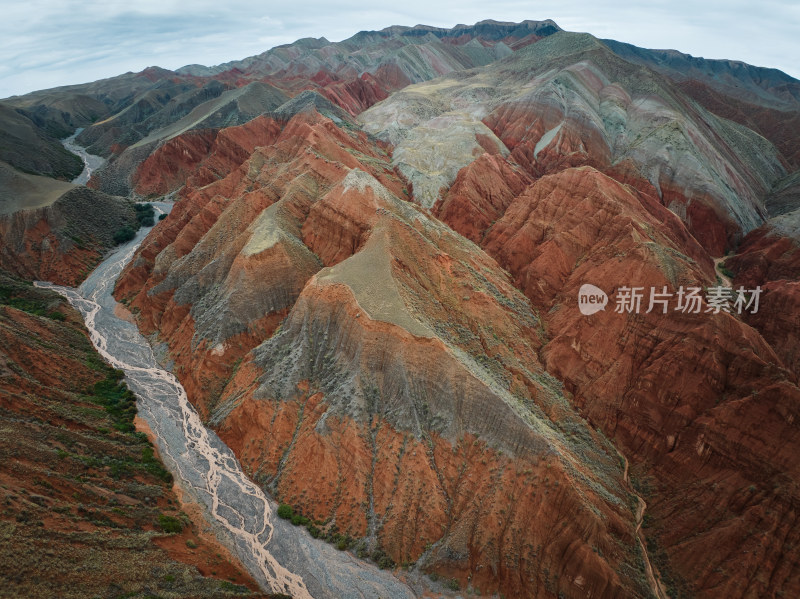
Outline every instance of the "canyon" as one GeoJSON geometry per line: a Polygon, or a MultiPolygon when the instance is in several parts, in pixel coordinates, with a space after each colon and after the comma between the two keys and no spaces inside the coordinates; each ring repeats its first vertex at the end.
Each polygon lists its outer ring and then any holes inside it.
{"type": "Polygon", "coordinates": [[[50,160],[23,174],[23,155],[0,154],[0,176],[9,198],[0,212],[0,268],[16,277],[75,287],[100,263],[78,292],[60,288],[83,312],[94,343],[112,365],[123,369],[166,464],[200,504],[246,585],[298,597],[378,596],[632,597],[779,597],[800,595],[798,504],[800,332],[800,189],[798,181],[800,82],[774,70],[641,48],[562,30],[552,21],[486,22],[447,29],[419,26],[363,32],[341,42],[309,38],[225,65],[159,69],[2,100],[1,123],[50,160]],[[53,140],[68,134],[97,161],[86,186],[53,179],[68,170],[53,140]],[[143,229],[123,259],[112,234],[138,218],[134,202],[163,206],[164,218],[143,229]],[[713,309],[707,293],[721,286],[761,294],[758,310],[713,309]],[[151,354],[145,367],[124,360],[97,331],[123,329],[151,354]],[[149,401],[168,379],[173,413],[199,436],[183,442],[149,401]],[[578,310],[578,289],[589,282],[610,296],[606,308],[588,316],[578,310]],[[269,534],[236,537],[217,500],[269,534]],[[206,493],[207,481],[220,479],[211,463],[235,464],[234,484],[206,493]],[[674,309],[680,289],[703,291],[697,311],[674,309]],[[621,309],[620,297],[632,286],[644,290],[641,309],[621,309]],[[104,294],[100,313],[82,304],[101,277],[104,294]],[[126,319],[99,326],[89,315],[116,313],[126,319]],[[652,289],[673,301],[661,310],[652,289]],[[156,378],[139,381],[137,367],[156,378]]]}

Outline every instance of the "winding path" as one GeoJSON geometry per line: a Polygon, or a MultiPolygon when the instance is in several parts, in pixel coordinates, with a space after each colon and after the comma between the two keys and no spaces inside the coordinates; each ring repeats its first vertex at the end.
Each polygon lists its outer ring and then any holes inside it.
{"type": "Polygon", "coordinates": [[[733,283],[730,277],[723,273],[720,268],[720,264],[726,260],[728,256],[722,256],[724,257],[714,258],[714,268],[716,276],[720,278],[722,282],[724,287],[733,288],[733,283]]]}

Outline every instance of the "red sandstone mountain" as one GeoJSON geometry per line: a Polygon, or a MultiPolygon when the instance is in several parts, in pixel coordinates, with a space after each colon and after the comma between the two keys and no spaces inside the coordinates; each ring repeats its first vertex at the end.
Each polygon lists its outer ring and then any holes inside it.
{"type": "MultiPolygon", "coordinates": [[[[800,116],[800,83],[775,71],[646,50],[563,31],[549,21],[439,29],[420,26],[362,33],[337,44],[311,39],[220,67],[191,67],[126,76],[80,90],[115,107],[81,136],[112,159],[91,183],[99,189],[144,197],[175,196],[175,208],[150,234],[118,281],[116,296],[136,314],[140,329],[163,342],[190,399],[261,486],[321,527],[352,538],[359,554],[449,579],[462,588],[512,597],[775,597],[800,595],[799,529],[797,525],[800,389],[797,153],[800,137],[789,125],[800,116]],[[730,273],[734,287],[763,287],[758,313],[699,312],[647,310],[650,288],[675,295],[680,288],[725,285],[730,273]],[[582,284],[596,284],[611,296],[606,310],[584,317],[577,306],[582,284]],[[622,287],[646,290],[639,313],[614,310],[622,287]],[[124,84],[136,93],[120,105],[124,84]],[[714,259],[733,252],[719,271],[714,259]]],[[[43,96],[14,101],[30,112],[43,96]]]]}

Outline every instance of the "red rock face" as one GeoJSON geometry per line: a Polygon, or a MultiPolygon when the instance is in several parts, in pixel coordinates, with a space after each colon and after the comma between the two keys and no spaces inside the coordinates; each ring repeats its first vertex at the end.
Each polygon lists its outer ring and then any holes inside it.
{"type": "Polygon", "coordinates": [[[796,280],[800,278],[800,242],[794,237],[775,230],[771,224],[769,223],[751,232],[742,242],[735,256],[727,259],[724,264],[735,273],[735,283],[744,285],[750,288],[774,280],[796,280]]]}
{"type": "Polygon", "coordinates": [[[173,213],[158,226],[118,284],[117,294],[139,309],[144,330],[159,332],[193,401],[257,479],[302,513],[385,552],[396,564],[420,560],[425,568],[487,592],[534,597],[579,589],[597,596],[636,596],[650,591],[645,564],[635,558],[637,516],[592,488],[625,489],[622,473],[598,478],[597,463],[615,464],[614,450],[590,429],[555,451],[558,457],[592,449],[593,459],[549,464],[537,448],[555,441],[534,435],[487,382],[498,376],[510,393],[561,430],[581,425],[570,405],[631,458],[631,470],[647,503],[648,556],[665,588],[701,596],[764,594],[800,588],[800,572],[777,557],[791,553],[793,488],[775,482],[796,475],[796,414],[800,392],[772,346],[755,330],[730,314],[618,314],[610,308],[591,317],[581,316],[575,302],[580,285],[589,281],[612,293],[626,284],[655,289],[714,284],[716,275],[706,247],[731,243],[724,227],[700,241],[657,198],[655,190],[623,165],[605,168],[631,186],[591,168],[554,164],[555,173],[536,179],[509,160],[487,153],[462,170],[434,212],[454,229],[484,247],[507,270],[541,316],[522,329],[512,326],[503,301],[519,302],[496,264],[459,243],[437,227],[392,197],[403,192],[382,151],[324,118],[299,115],[286,124],[269,147],[258,147],[246,161],[209,186],[187,185],[173,213]],[[529,521],[557,521],[582,513],[555,538],[529,521]],[[464,360],[486,355],[474,380],[463,375],[464,360]],[[545,371],[564,383],[565,400],[547,390],[545,371]],[[718,551],[718,547],[744,547],[742,555],[718,551]],[[765,541],[764,525],[782,530],[765,541]],[[631,550],[616,552],[610,538],[631,550]],[[755,434],[747,422],[765,423],[755,434]],[[776,458],[774,438],[784,439],[776,458]],[[604,515],[595,521],[590,504],[604,515]],[[593,530],[589,540],[577,530],[593,530]]]}
{"type": "MultiPolygon", "coordinates": [[[[600,427],[632,460],[634,473],[646,487],[651,520],[645,532],[653,544],[651,557],[662,564],[662,577],[671,587],[707,597],[773,594],[778,589],[796,589],[800,581],[798,569],[784,568],[781,556],[790,550],[783,537],[798,534],[785,520],[795,500],[793,488],[778,484],[780,477],[796,477],[796,465],[788,456],[797,452],[795,424],[800,392],[771,347],[756,331],[729,314],[617,314],[610,308],[591,316],[582,316],[575,305],[580,284],[590,282],[610,292],[624,285],[676,289],[678,285],[709,284],[713,277],[709,259],[677,219],[658,204],[592,169],[580,168],[541,178],[510,203],[504,215],[485,234],[482,245],[504,265],[543,316],[548,339],[541,353],[548,371],[564,382],[574,404],[591,423],[600,427]],[[765,538],[761,534],[775,525],[783,532],[765,538]],[[780,571],[779,579],[769,577],[772,571],[780,571]]],[[[778,301],[783,309],[794,307],[787,292],[778,301]]]]}
{"type": "MultiPolygon", "coordinates": [[[[800,346],[797,342],[797,338],[800,333],[800,322],[797,317],[800,312],[800,283],[796,280],[779,280],[777,281],[768,281],[760,285],[762,290],[763,306],[756,314],[748,313],[745,319],[748,324],[760,332],[764,339],[768,341],[786,367],[793,371],[796,376],[800,377],[800,346]]],[[[734,284],[739,285],[738,277],[734,284]]],[[[746,290],[755,288],[747,286],[746,290]]]]}
{"type": "Polygon", "coordinates": [[[62,195],[49,206],[0,215],[0,269],[29,280],[47,280],[61,285],[76,286],[86,277],[100,260],[103,254],[114,245],[113,233],[123,227],[133,227],[136,223],[135,214],[132,206],[128,201],[76,186],[62,195]]]}
{"type": "MultiPolygon", "coordinates": [[[[219,393],[234,364],[263,339],[270,336],[285,315],[309,277],[322,266],[309,250],[297,254],[292,239],[308,216],[312,201],[337,177],[342,177],[347,164],[356,165],[355,153],[375,151],[365,146],[363,135],[354,139],[320,116],[297,115],[280,131],[274,121],[264,118],[222,132],[215,138],[215,147],[202,166],[218,175],[229,168],[229,175],[208,186],[201,174],[189,179],[180,201],[167,219],[159,223],[140,250],[139,257],[120,280],[116,292],[142,310],[143,324],[148,331],[158,330],[164,338],[174,340],[178,372],[187,372],[185,384],[190,395],[207,397],[219,393]],[[227,318],[237,321],[230,333],[214,339],[196,339],[196,317],[189,311],[197,298],[195,289],[186,300],[174,296],[176,287],[187,284],[206,293],[209,285],[222,284],[227,290],[227,318]],[[173,269],[176,262],[194,250],[206,260],[218,260],[230,272],[220,269],[214,274],[199,272],[202,263],[186,264],[173,269]],[[282,198],[276,231],[259,231],[258,217],[266,208],[282,198]],[[269,237],[274,233],[279,242],[260,251],[242,253],[250,235],[269,237]],[[245,143],[258,148],[246,162],[237,167],[235,157],[245,143]],[[282,282],[272,293],[253,298],[266,280],[282,282]],[[269,135],[274,135],[274,144],[269,145],[269,135]]],[[[400,181],[390,181],[384,171],[374,173],[396,187],[400,181]]]]}
{"type": "Polygon", "coordinates": [[[631,183],[679,216],[692,235],[715,257],[735,247],[745,233],[759,226],[768,215],[763,200],[776,182],[786,175],[784,160],[776,148],[755,133],[711,114],[679,91],[669,80],[612,54],[607,46],[588,35],[559,34],[545,39],[481,70],[417,85],[397,93],[379,105],[359,115],[359,122],[374,135],[396,144],[394,162],[414,185],[418,202],[431,207],[455,184],[455,171],[470,163],[468,139],[456,138],[455,123],[461,128],[488,126],[482,137],[496,136],[495,146],[510,150],[509,160],[534,178],[581,166],[590,166],[631,183]],[[446,122],[453,126],[453,133],[441,138],[442,149],[430,158],[427,152],[438,143],[436,134],[446,122]],[[433,182],[433,189],[422,190],[433,182]]]}
{"type": "Polygon", "coordinates": [[[146,197],[154,197],[164,195],[177,189],[187,182],[194,187],[201,187],[223,177],[246,160],[256,147],[273,144],[280,132],[280,126],[272,119],[262,116],[240,126],[217,130],[189,131],[164,143],[138,167],[132,178],[135,192],[146,197]]]}
{"type": "Polygon", "coordinates": [[[100,261],[101,253],[97,248],[87,249],[78,248],[68,240],[64,240],[57,234],[48,217],[51,211],[47,209],[38,209],[0,217],[0,264],[4,270],[24,278],[50,281],[62,285],[75,286],[82,281],[94,265],[100,261]],[[19,239],[19,243],[14,243],[14,238],[19,239]]]}
{"type": "Polygon", "coordinates": [[[332,102],[348,111],[351,115],[356,115],[389,96],[389,91],[401,88],[405,85],[402,81],[396,81],[391,78],[387,81],[383,81],[369,73],[365,73],[361,76],[348,81],[340,82],[329,82],[322,90],[322,94],[332,102]]]}
{"type": "Polygon", "coordinates": [[[793,212],[774,219],[746,236],[736,254],[723,263],[734,273],[733,285],[738,288],[742,286],[746,289],[762,288],[761,307],[757,313],[747,313],[746,322],[758,330],[773,347],[785,366],[792,370],[796,375],[800,375],[800,348],[796,340],[800,332],[800,322],[798,316],[800,305],[800,244],[796,231],[797,213],[793,212]]]}
{"type": "MultiPolygon", "coordinates": [[[[381,550],[397,564],[419,561],[424,568],[485,592],[532,597],[579,591],[601,597],[640,596],[648,591],[645,567],[636,549],[636,520],[617,453],[579,419],[539,360],[542,344],[538,318],[492,259],[439,223],[397,197],[403,189],[381,150],[369,144],[363,134],[347,133],[323,118],[300,114],[286,124],[273,145],[256,149],[249,159],[223,179],[202,188],[187,186],[171,215],[158,225],[118,283],[116,294],[138,310],[143,330],[158,331],[192,400],[257,479],[306,516],[333,524],[340,533],[363,539],[370,551],[381,550]]],[[[521,173],[495,201],[497,213],[528,178],[521,173]]],[[[514,170],[489,156],[478,162],[504,176],[514,170]]]]}
{"type": "MultiPolygon", "coordinates": [[[[357,553],[447,578],[465,593],[519,597],[800,597],[800,529],[797,525],[800,388],[800,253],[796,223],[798,145],[795,84],[763,70],[675,57],[674,53],[619,52],[589,35],[560,32],[548,22],[512,25],[487,22],[450,31],[421,28],[363,32],[338,44],[308,38],[232,65],[222,74],[195,66],[180,74],[150,68],[105,97],[117,113],[84,132],[85,142],[118,155],[94,183],[115,193],[178,197],[172,213],[155,227],[117,283],[116,295],[130,307],[144,333],[157,334],[195,406],[263,487],[313,521],[316,530],[357,540],[357,553]],[[677,289],[727,284],[730,269],[734,287],[763,288],[757,314],[675,311],[677,289]],[[576,297],[585,282],[609,292],[610,305],[593,315],[581,315],[576,297]],[[636,313],[615,310],[622,287],[641,287],[643,299],[636,313]],[[651,290],[671,293],[669,311],[648,310],[651,290]],[[693,65],[695,80],[674,71],[677,63],[693,65]],[[733,251],[721,270],[711,258],[733,251]],[[174,124],[202,104],[183,129],[174,124]],[[228,93],[224,109],[213,101],[228,93]]],[[[0,264],[24,276],[75,284],[102,253],[102,244],[77,248],[52,214],[39,213],[0,220],[0,264]]]]}
{"type": "MultiPolygon", "coordinates": [[[[609,144],[608,133],[586,115],[571,116],[552,103],[544,92],[542,96],[503,104],[483,120],[511,151],[510,160],[520,165],[535,177],[558,172],[571,167],[590,166],[618,177],[655,196],[660,203],[681,215],[688,229],[707,251],[713,255],[721,255],[738,244],[742,235],[742,227],[725,209],[717,194],[700,192],[693,175],[688,176],[668,166],[660,171],[658,176],[648,175],[643,168],[639,158],[618,160],[609,144]]],[[[598,94],[603,102],[621,95],[623,101],[630,103],[631,99],[623,89],[610,89],[597,82],[598,94]]],[[[579,71],[585,81],[593,82],[593,72],[579,71]]],[[[742,192],[742,197],[753,196],[752,192],[742,192]]]]}
{"type": "Polygon", "coordinates": [[[496,155],[484,154],[474,162],[461,170],[445,197],[434,209],[438,217],[464,236],[479,245],[485,233],[496,220],[503,215],[510,204],[531,182],[530,176],[524,171],[496,155]]]}
{"type": "Polygon", "coordinates": [[[209,154],[217,132],[213,131],[194,131],[182,135],[167,142],[146,159],[139,167],[133,176],[134,189],[137,193],[146,197],[163,195],[181,186],[189,176],[209,154]]]}

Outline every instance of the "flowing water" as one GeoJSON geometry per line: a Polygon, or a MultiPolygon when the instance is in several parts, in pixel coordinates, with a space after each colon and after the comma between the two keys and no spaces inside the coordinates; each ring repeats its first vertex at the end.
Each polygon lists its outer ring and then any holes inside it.
{"type": "MultiPolygon", "coordinates": [[[[63,295],[83,316],[93,344],[111,365],[124,371],[127,384],[136,393],[139,414],[151,428],[165,464],[185,491],[201,506],[221,541],[233,549],[248,570],[265,590],[289,594],[294,598],[412,598],[418,595],[392,575],[310,536],[305,530],[276,517],[276,504],[244,474],[234,454],[213,431],[205,427],[178,380],[159,365],[148,342],[134,324],[115,316],[116,302],[112,296],[116,280],[133,255],[149,229],[141,229],[134,240],[118,248],[99,265],[78,289],[37,282],[37,286],[51,289],[63,295]]],[[[153,203],[158,212],[169,211],[169,204],[153,203]]]]}
{"type": "Polygon", "coordinates": [[[84,170],[71,182],[85,185],[90,178],[93,172],[97,170],[105,163],[105,159],[99,156],[88,153],[85,148],[77,144],[75,139],[84,129],[79,127],[75,132],[76,133],[61,141],[65,148],[74,154],[78,155],[84,161],[84,170]]]}

